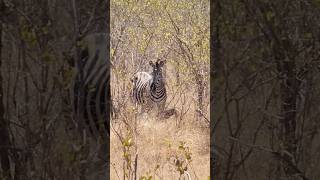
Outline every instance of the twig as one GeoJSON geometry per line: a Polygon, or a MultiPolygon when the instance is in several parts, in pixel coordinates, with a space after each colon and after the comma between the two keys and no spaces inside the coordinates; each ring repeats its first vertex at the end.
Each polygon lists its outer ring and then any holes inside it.
{"type": "Polygon", "coordinates": [[[80,32],[81,36],[84,36],[88,31],[89,27],[91,24],[91,23],[93,20],[96,13],[96,10],[99,4],[100,4],[99,0],[96,0],[96,3],[94,7],[91,12],[89,19],[85,27],[81,33],[80,32]]]}
{"type": "Polygon", "coordinates": [[[110,163],[114,169],[119,180],[120,180],[120,177],[116,168],[114,164],[112,163],[110,163]]]}
{"type": "Polygon", "coordinates": [[[134,179],[137,180],[137,167],[138,163],[137,165],[138,161],[138,154],[136,154],[135,160],[135,164],[134,175],[134,179]]]}
{"type": "Polygon", "coordinates": [[[246,146],[265,151],[270,153],[275,157],[283,161],[288,164],[291,168],[293,170],[297,173],[296,174],[304,180],[309,180],[297,166],[292,161],[290,157],[291,156],[290,153],[289,153],[285,151],[278,152],[260,145],[255,145],[249,144],[242,142],[239,141],[241,140],[231,137],[228,138],[231,140],[237,142],[246,146]]]}
{"type": "Polygon", "coordinates": [[[208,123],[210,123],[209,119],[206,117],[200,109],[196,109],[196,112],[200,114],[208,123]]]}

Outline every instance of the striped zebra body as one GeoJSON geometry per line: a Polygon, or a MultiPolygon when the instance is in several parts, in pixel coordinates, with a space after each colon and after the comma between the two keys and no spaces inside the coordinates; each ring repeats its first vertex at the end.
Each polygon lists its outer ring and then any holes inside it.
{"type": "Polygon", "coordinates": [[[109,124],[108,120],[109,110],[109,104],[107,98],[110,92],[110,88],[108,84],[109,79],[108,70],[109,69],[107,59],[107,40],[105,34],[92,34],[94,35],[87,36],[84,40],[84,48],[81,52],[80,59],[82,66],[77,66],[77,73],[76,78],[73,89],[74,107],[75,115],[81,115],[79,116],[74,116],[79,120],[83,119],[85,128],[96,138],[103,136],[109,135],[109,124]]]}
{"type": "Polygon", "coordinates": [[[151,61],[150,60],[150,65],[153,69],[151,73],[150,74],[146,72],[139,72],[134,75],[133,80],[133,90],[132,94],[133,100],[136,104],[142,106],[142,114],[144,111],[148,111],[153,108],[154,105],[156,105],[158,109],[158,115],[163,112],[165,108],[165,104],[167,96],[166,91],[165,85],[162,73],[162,68],[164,64],[164,61],[162,61],[158,60],[155,64],[151,61]]]}
{"type": "Polygon", "coordinates": [[[149,89],[151,84],[150,83],[152,79],[152,76],[149,74],[145,72],[139,72],[135,74],[133,84],[134,82],[134,87],[133,94],[134,100],[139,104],[145,104],[149,97],[149,89]]]}

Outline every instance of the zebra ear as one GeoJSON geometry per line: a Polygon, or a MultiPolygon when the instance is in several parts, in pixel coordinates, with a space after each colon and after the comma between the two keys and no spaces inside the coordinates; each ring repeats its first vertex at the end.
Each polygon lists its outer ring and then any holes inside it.
{"type": "Polygon", "coordinates": [[[149,65],[153,67],[154,67],[154,63],[151,61],[149,61],[149,65]]]}
{"type": "Polygon", "coordinates": [[[165,62],[164,60],[162,61],[160,61],[159,65],[162,66],[166,63],[165,62]]]}

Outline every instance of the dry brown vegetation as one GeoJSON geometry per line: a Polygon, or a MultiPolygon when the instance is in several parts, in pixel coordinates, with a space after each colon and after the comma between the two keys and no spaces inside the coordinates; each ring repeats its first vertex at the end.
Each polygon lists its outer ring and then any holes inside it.
{"type": "Polygon", "coordinates": [[[112,62],[111,73],[111,94],[113,106],[113,111],[111,123],[111,137],[110,162],[111,179],[132,179],[136,178],[149,179],[152,175],[152,179],[177,179],[189,173],[192,179],[207,179],[210,173],[209,162],[210,157],[209,132],[209,29],[209,1],[158,1],[111,1],[111,58],[112,62]],[[150,71],[149,62],[158,58],[167,60],[164,70],[168,95],[166,109],[174,108],[178,113],[168,119],[158,119],[154,112],[143,115],[137,115],[137,110],[130,100],[131,85],[130,78],[138,71],[150,71]]]}

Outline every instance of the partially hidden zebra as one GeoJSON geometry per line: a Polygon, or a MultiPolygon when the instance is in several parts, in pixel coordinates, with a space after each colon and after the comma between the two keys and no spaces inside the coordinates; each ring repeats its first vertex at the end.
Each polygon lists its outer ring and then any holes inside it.
{"type": "Polygon", "coordinates": [[[135,104],[141,107],[140,113],[149,112],[155,106],[157,106],[158,110],[158,115],[163,116],[163,112],[165,111],[165,105],[167,97],[167,95],[164,78],[162,73],[162,69],[165,63],[165,61],[161,60],[158,59],[154,64],[151,60],[148,64],[152,67],[152,71],[151,73],[143,72],[138,72],[134,75],[132,79],[131,79],[133,84],[132,95],[132,99],[135,104]]]}
{"type": "Polygon", "coordinates": [[[72,92],[74,112],[74,116],[77,121],[81,121],[82,127],[84,129],[95,138],[106,137],[110,132],[109,127],[110,101],[108,101],[108,97],[110,97],[109,72],[109,61],[107,52],[108,50],[108,42],[106,34],[99,33],[86,36],[82,42],[83,47],[81,51],[79,60],[76,67],[77,72],[72,92]]]}

